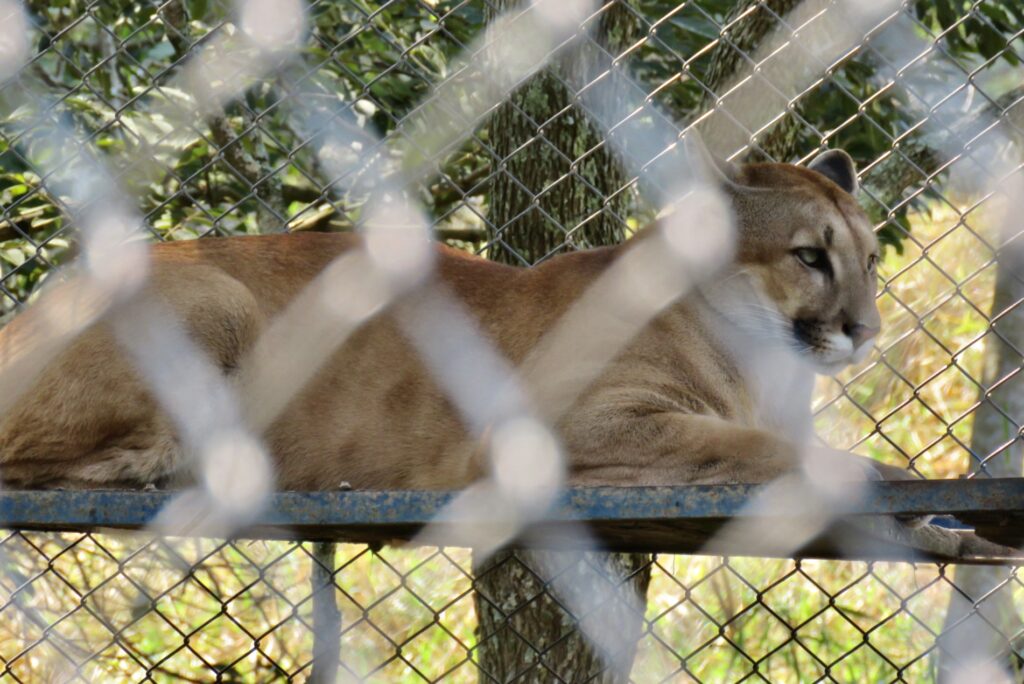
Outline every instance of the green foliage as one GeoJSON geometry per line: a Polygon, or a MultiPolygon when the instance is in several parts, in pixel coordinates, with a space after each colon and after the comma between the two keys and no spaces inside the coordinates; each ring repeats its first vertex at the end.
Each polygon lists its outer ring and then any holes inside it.
{"type": "Polygon", "coordinates": [[[967,0],[918,0],[914,8],[918,18],[935,34],[943,34],[945,43],[949,50],[959,56],[976,54],[987,60],[1000,57],[1015,66],[1021,63],[1019,56],[1011,50],[1007,50],[1007,37],[1017,34],[1024,25],[1024,6],[1017,2],[1006,2],[999,0],[986,0],[980,3],[967,0]]]}
{"type": "MultiPolygon", "coordinates": [[[[321,1],[309,3],[311,31],[298,66],[255,85],[225,111],[230,144],[256,161],[264,174],[259,179],[244,176],[212,137],[209,122],[190,117],[191,126],[181,126],[166,118],[165,111],[189,111],[195,103],[173,83],[180,64],[226,29],[231,6],[223,0],[187,0],[187,21],[173,26],[173,2],[162,6],[152,0],[125,0],[96,4],[81,0],[28,3],[36,54],[20,75],[0,85],[0,301],[0,313],[25,300],[52,266],[65,262],[74,251],[74,236],[60,202],[40,181],[25,134],[47,116],[59,114],[103,157],[121,183],[135,197],[146,224],[161,239],[280,230],[282,223],[316,218],[326,189],[339,180],[328,177],[316,158],[317,132],[296,131],[288,108],[293,86],[319,93],[317,103],[335,110],[335,124],[387,135],[452,72],[455,58],[481,32],[486,20],[483,2],[390,3],[321,1]]],[[[636,0],[630,7],[639,14],[646,39],[623,60],[626,67],[671,115],[681,122],[690,121],[707,100],[706,83],[717,56],[712,46],[735,4],[734,0],[706,0],[680,4],[667,0],[636,0]]],[[[888,88],[869,49],[846,62],[799,104],[798,157],[824,145],[844,147],[864,167],[888,153],[896,137],[907,134],[918,118],[900,90],[888,88]]],[[[983,2],[974,9],[964,0],[918,1],[913,9],[924,37],[941,40],[942,49],[971,68],[990,58],[1015,65],[1017,58],[1006,43],[1024,18],[1024,10],[1015,3],[983,2]]],[[[411,189],[430,208],[439,229],[479,230],[486,211],[488,183],[482,183],[493,163],[482,133],[438,163],[441,176],[433,185],[411,189]]],[[[881,240],[898,248],[908,226],[902,189],[869,208],[879,222],[887,221],[881,240]]],[[[342,196],[316,229],[346,229],[359,220],[362,198],[342,196]]]]}
{"type": "Polygon", "coordinates": [[[699,109],[706,93],[705,87],[714,52],[707,47],[718,40],[720,29],[733,6],[735,0],[706,0],[702,2],[681,4],[664,0],[641,0],[637,7],[651,27],[647,39],[626,65],[630,73],[650,90],[668,82],[673,85],[659,90],[655,97],[656,101],[681,122],[689,121],[699,109]]]}

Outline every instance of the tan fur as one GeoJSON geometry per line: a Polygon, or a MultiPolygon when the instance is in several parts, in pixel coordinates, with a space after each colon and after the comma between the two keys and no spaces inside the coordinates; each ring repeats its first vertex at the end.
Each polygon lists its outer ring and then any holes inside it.
{"type": "MultiPolygon", "coordinates": [[[[814,322],[808,339],[840,334],[845,324],[877,328],[874,275],[867,267],[878,246],[866,218],[850,196],[817,172],[786,165],[758,165],[729,170],[723,184],[733,201],[739,234],[737,262],[717,281],[673,305],[643,329],[561,419],[557,427],[570,455],[572,483],[621,485],[765,481],[794,468],[797,449],[780,416],[763,409],[756,380],[731,338],[759,341],[735,306],[745,301],[769,302],[786,318],[814,322]],[[824,246],[826,225],[832,230],[835,282],[799,262],[791,251],[805,243],[824,246]]],[[[363,327],[333,355],[266,433],[281,489],[323,489],[347,482],[358,488],[457,488],[483,475],[478,446],[468,439],[454,409],[400,331],[392,314],[386,312],[363,327]]],[[[178,479],[183,463],[174,431],[104,324],[86,330],[43,374],[14,411],[0,420],[0,475],[7,484],[27,486],[132,486],[178,479]]],[[[150,291],[167,302],[215,363],[232,378],[259,333],[333,258],[359,244],[354,235],[295,234],[188,241],[158,245],[153,250],[150,291]]],[[[558,256],[531,270],[506,267],[438,246],[437,276],[463,301],[493,344],[517,365],[588,286],[635,240],[623,245],[558,256]]],[[[806,397],[778,399],[806,411],[806,397]]],[[[17,319],[0,334],[0,338],[18,333],[17,319]]]]}

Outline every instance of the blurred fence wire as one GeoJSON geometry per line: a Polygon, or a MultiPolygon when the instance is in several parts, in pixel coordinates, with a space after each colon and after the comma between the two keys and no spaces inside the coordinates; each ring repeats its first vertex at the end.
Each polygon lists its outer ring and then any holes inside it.
{"type": "MultiPolygon", "coordinates": [[[[182,492],[144,535],[11,531],[0,536],[0,676],[16,681],[675,681],[1021,681],[1024,588],[1014,570],[911,564],[623,554],[494,552],[545,514],[566,478],[552,424],[642,325],[729,259],[733,245],[731,220],[687,131],[698,131],[714,154],[737,161],[807,161],[826,148],[843,147],[859,162],[862,202],[887,250],[879,270],[883,330],[870,361],[817,383],[813,426],[826,442],[929,477],[1021,475],[1024,420],[1020,247],[1024,10],[1013,3],[905,0],[643,0],[581,1],[447,0],[33,1],[0,0],[0,317],[26,316],[29,334],[0,349],[0,413],[15,405],[38,370],[89,324],[106,315],[194,457],[195,487],[182,492]],[[273,487],[260,434],[361,322],[393,305],[402,326],[473,435],[488,437],[491,476],[467,489],[443,516],[475,552],[447,547],[429,526],[412,549],[262,541],[218,541],[254,516],[273,487]],[[364,231],[367,246],[332,263],[261,336],[233,388],[228,386],[146,288],[146,242],[280,231],[364,231]],[[457,300],[430,279],[429,237],[507,263],[530,266],[559,253],[623,240],[662,212],[660,239],[641,243],[580,298],[517,370],[495,351],[457,300]]],[[[825,481],[765,489],[761,508],[826,498],[811,527],[786,531],[789,553],[844,509],[825,481]]],[[[764,522],[752,518],[724,533],[764,542],[764,522]]]]}

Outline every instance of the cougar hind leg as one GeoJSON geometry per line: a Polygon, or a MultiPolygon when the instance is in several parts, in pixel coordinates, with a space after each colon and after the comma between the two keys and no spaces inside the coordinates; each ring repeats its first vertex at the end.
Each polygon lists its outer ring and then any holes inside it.
{"type": "MultiPolygon", "coordinates": [[[[31,389],[21,394],[16,406],[0,420],[0,482],[7,486],[30,487],[56,486],[80,488],[141,487],[151,484],[187,481],[187,464],[172,424],[107,325],[99,324],[82,333],[39,377],[31,389]]],[[[179,282],[183,275],[194,288],[165,301],[215,367],[229,374],[243,351],[252,344],[260,327],[259,311],[250,292],[226,274],[206,268],[182,266],[175,269],[179,282]]],[[[167,274],[155,273],[151,292],[158,297],[170,287],[183,287],[181,283],[160,282],[167,274]]]]}
{"type": "Polygon", "coordinates": [[[79,487],[101,487],[127,481],[137,481],[141,484],[166,476],[175,469],[178,449],[170,426],[111,334],[103,325],[85,332],[41,375],[33,388],[22,394],[20,401],[9,414],[0,418],[0,481],[7,486],[38,487],[59,481],[80,481],[79,487]]]}

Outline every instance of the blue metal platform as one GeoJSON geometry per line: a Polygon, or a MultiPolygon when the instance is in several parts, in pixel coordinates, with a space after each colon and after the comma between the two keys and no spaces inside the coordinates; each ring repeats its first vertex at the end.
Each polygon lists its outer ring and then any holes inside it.
{"type": "MultiPolygon", "coordinates": [[[[1024,546],[1024,478],[875,483],[840,522],[795,554],[802,557],[928,560],[942,559],[963,562],[1019,562],[1008,549],[999,549],[984,540],[1011,547],[1024,546]],[[896,536],[875,524],[876,534],[866,532],[865,522],[928,514],[956,517],[925,527],[925,531],[897,529],[896,536]],[[862,545],[850,542],[856,539],[866,540],[862,545]]],[[[542,527],[551,545],[570,548],[582,522],[586,525],[607,549],[681,553],[701,552],[716,530],[729,521],[750,516],[745,506],[758,488],[753,485],[698,485],[669,487],[577,488],[566,490],[542,527]]],[[[434,519],[457,493],[451,492],[409,491],[321,491],[276,493],[258,519],[238,536],[380,543],[412,539],[424,525],[434,519]]],[[[0,491],[0,528],[58,530],[143,529],[177,493],[169,491],[44,490],[40,491],[0,491]]],[[[743,549],[726,549],[729,553],[754,556],[743,549]]],[[[459,538],[444,539],[442,527],[442,540],[458,546],[459,538]]]]}

